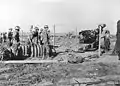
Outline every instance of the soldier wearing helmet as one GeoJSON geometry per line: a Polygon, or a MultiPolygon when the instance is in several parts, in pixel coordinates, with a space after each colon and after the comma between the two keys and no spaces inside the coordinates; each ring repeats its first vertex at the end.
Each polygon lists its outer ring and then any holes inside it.
{"type": "Polygon", "coordinates": [[[13,35],[12,28],[9,28],[8,35],[8,39],[10,43],[12,43],[13,35]]]}
{"type": "Polygon", "coordinates": [[[50,53],[50,49],[49,44],[50,44],[49,40],[48,29],[49,28],[48,25],[45,25],[44,28],[44,30],[42,34],[42,42],[44,47],[43,51],[44,55],[43,53],[43,59],[44,57],[45,55],[47,59],[48,57],[49,59],[50,53]]]}
{"type": "Polygon", "coordinates": [[[32,43],[37,44],[38,42],[38,36],[39,28],[37,27],[33,27],[33,24],[30,29],[30,31],[29,38],[28,38],[31,44],[34,44],[32,43]]]}
{"type": "Polygon", "coordinates": [[[38,43],[38,36],[39,28],[37,27],[35,27],[33,31],[32,37],[32,41],[36,44],[38,43]]]}
{"type": "Polygon", "coordinates": [[[13,35],[13,39],[12,50],[15,56],[19,56],[19,52],[18,54],[19,51],[20,45],[20,36],[19,32],[21,28],[19,27],[21,26],[17,26],[14,28],[13,35]]]}
{"type": "Polygon", "coordinates": [[[13,32],[14,42],[18,42],[16,43],[20,42],[20,38],[19,37],[20,35],[19,34],[20,28],[21,27],[17,26],[15,28],[14,34],[13,32]]]}
{"type": "Polygon", "coordinates": [[[7,33],[5,32],[4,31],[2,37],[3,35],[3,42],[6,42],[7,36],[6,37],[7,33]]]}

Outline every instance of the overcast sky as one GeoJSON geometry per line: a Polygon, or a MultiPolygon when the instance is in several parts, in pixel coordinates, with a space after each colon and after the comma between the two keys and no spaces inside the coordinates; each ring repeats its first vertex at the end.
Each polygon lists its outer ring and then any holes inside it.
{"type": "Polygon", "coordinates": [[[77,27],[79,32],[82,29],[93,29],[97,28],[97,25],[101,23],[106,23],[107,25],[106,29],[109,29],[114,35],[116,32],[116,23],[120,18],[120,0],[0,0],[0,31],[7,31],[8,28],[13,27],[16,25],[20,25],[22,30],[27,31],[29,30],[31,24],[32,25],[39,25],[41,28],[44,24],[48,24],[51,30],[53,30],[53,24],[56,24],[56,32],[65,32],[75,30],[76,26],[77,27]]]}

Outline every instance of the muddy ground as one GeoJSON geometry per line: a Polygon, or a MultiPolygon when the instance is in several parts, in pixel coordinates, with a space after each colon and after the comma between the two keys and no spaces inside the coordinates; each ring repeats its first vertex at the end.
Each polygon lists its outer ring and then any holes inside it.
{"type": "MultiPolygon", "coordinates": [[[[98,51],[91,51],[83,53],[75,52],[79,47],[83,46],[85,46],[78,43],[78,39],[71,39],[65,38],[61,37],[63,38],[57,38],[56,41],[56,45],[60,45],[60,47],[56,48],[58,54],[54,59],[60,60],[59,59],[65,60],[69,60],[69,63],[54,63],[34,64],[0,64],[1,69],[0,70],[0,86],[120,86],[120,62],[118,61],[118,57],[115,55],[111,55],[112,50],[108,52],[107,52],[100,57],[98,57],[98,51]]],[[[115,48],[114,47],[114,42],[115,42],[112,38],[112,42],[111,49],[115,48]]],[[[31,58],[34,59],[40,59],[38,58],[31,58]]]]}

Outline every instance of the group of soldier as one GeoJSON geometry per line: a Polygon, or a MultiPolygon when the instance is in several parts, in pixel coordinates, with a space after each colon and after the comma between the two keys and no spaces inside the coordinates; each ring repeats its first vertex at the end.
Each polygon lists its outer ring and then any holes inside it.
{"type": "Polygon", "coordinates": [[[14,40],[18,42],[20,41],[19,36],[20,27],[18,26],[16,26],[14,30],[14,32],[12,28],[9,28],[8,34],[7,32],[5,32],[1,33],[0,36],[0,43],[4,43],[8,41],[8,42],[13,43],[13,39],[14,40]]]}
{"type": "MultiPolygon", "coordinates": [[[[36,25],[34,28],[33,24],[30,28],[30,31],[28,35],[27,33],[28,37],[28,40],[24,40],[30,45],[35,45],[39,44],[43,46],[44,50],[43,48],[43,54],[44,52],[43,56],[45,56],[49,57],[50,55],[50,31],[48,25],[45,25],[44,28],[39,29],[36,25]]],[[[2,35],[4,36],[1,36],[1,43],[3,43],[7,42],[9,48],[10,47],[14,47],[14,53],[16,54],[21,43],[20,36],[20,28],[21,30],[20,26],[16,26],[13,30],[13,28],[9,28],[9,29],[8,33],[3,33],[2,35]]]]}
{"type": "Polygon", "coordinates": [[[43,28],[40,29],[40,31],[38,27],[33,27],[33,24],[30,29],[30,33],[28,37],[29,40],[31,44],[32,43],[39,44],[37,43],[44,44],[42,43],[47,44],[45,43],[49,44],[50,42],[49,43],[50,31],[48,25],[45,25],[43,30],[43,28]]]}
{"type": "MultiPolygon", "coordinates": [[[[26,42],[30,45],[35,45],[39,44],[43,46],[44,50],[43,48],[43,53],[45,53],[44,55],[46,54],[47,57],[51,56],[50,55],[50,31],[48,25],[45,25],[43,28],[39,29],[39,27],[35,26],[34,28],[33,24],[30,28],[29,35],[27,33],[28,37],[28,42],[26,42]]],[[[1,33],[0,36],[0,42],[3,43],[8,42],[8,46],[11,47],[9,46],[14,46],[15,44],[16,48],[16,52],[21,42],[20,37],[20,28],[21,30],[20,26],[16,26],[14,29],[12,28],[9,29],[8,33],[1,33]]],[[[90,44],[82,48],[83,51],[89,50],[91,48],[96,48],[96,51],[99,47],[99,35],[100,29],[101,27],[101,32],[102,34],[104,30],[103,30],[106,26],[106,24],[102,24],[104,25],[98,25],[98,28],[93,31],[90,31],[90,34],[92,34],[91,37],[94,37],[91,39],[95,39],[90,43],[88,43],[90,44]]],[[[104,48],[103,52],[111,50],[110,49],[110,31],[107,30],[103,33],[105,34],[101,37],[104,38],[104,48]]],[[[117,24],[117,30],[116,39],[117,37],[116,46],[115,44],[116,51],[119,57],[119,61],[120,59],[120,44],[119,46],[120,42],[120,21],[118,21],[117,24]]],[[[89,37],[88,35],[89,30],[87,31],[83,31],[79,33],[80,38],[84,39],[84,43],[86,39],[85,36],[86,38],[86,34],[89,38],[88,39],[86,42],[90,42],[91,41],[90,36],[89,37]],[[82,35],[84,37],[81,37],[81,33],[82,35]]],[[[81,42],[81,39],[80,40],[81,42]]],[[[81,48],[80,49],[81,51],[81,48]]]]}
{"type": "Polygon", "coordinates": [[[50,56],[50,31],[48,25],[46,25],[44,26],[44,29],[42,28],[40,29],[40,32],[38,27],[33,27],[32,25],[30,29],[30,33],[29,36],[28,36],[29,38],[28,39],[29,39],[29,42],[30,44],[40,44],[40,45],[43,45],[43,48],[45,48],[43,49],[43,53],[45,53],[48,58],[50,56]],[[44,52],[44,51],[46,51],[44,52]],[[46,52],[46,53],[45,52],[46,52]]]}

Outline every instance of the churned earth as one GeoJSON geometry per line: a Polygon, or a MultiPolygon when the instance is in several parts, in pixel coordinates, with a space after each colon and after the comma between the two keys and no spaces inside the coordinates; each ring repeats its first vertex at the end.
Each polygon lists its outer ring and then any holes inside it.
{"type": "MultiPolygon", "coordinates": [[[[0,86],[120,86],[120,62],[118,59],[117,55],[111,55],[115,43],[114,39],[111,39],[112,44],[111,45],[111,51],[107,52],[100,57],[98,55],[98,51],[91,51],[83,53],[77,52],[77,51],[81,46],[85,46],[83,45],[78,43],[78,39],[74,38],[69,39],[69,38],[60,37],[56,39],[56,45],[60,45],[58,46],[60,47],[56,48],[57,54],[57,56],[52,59],[61,60],[68,60],[68,63],[48,63],[30,64],[32,63],[26,64],[5,64],[1,63],[0,66],[1,67],[0,72],[0,86]]],[[[38,58],[32,58],[35,59],[40,59],[38,58]]]]}

